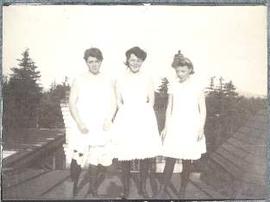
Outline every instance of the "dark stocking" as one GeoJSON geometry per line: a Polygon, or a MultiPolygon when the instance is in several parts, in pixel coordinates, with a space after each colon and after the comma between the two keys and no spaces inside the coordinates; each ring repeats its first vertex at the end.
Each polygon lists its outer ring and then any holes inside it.
{"type": "Polygon", "coordinates": [[[129,194],[130,178],[130,172],[131,162],[129,161],[122,161],[121,163],[121,167],[122,171],[121,175],[123,187],[123,192],[122,196],[123,198],[127,198],[129,194]]]}
{"type": "Polygon", "coordinates": [[[88,193],[90,193],[95,197],[97,197],[98,196],[97,191],[97,185],[98,181],[97,183],[98,173],[98,167],[93,165],[89,165],[88,172],[88,176],[89,188],[88,193]]]}
{"type": "Polygon", "coordinates": [[[70,167],[70,175],[73,182],[73,196],[75,196],[78,192],[78,184],[79,178],[81,171],[81,166],[76,163],[78,162],[74,159],[72,159],[70,167]]]}
{"type": "Polygon", "coordinates": [[[179,191],[179,195],[180,197],[184,197],[186,188],[188,183],[190,174],[191,166],[191,160],[182,160],[183,166],[183,168],[181,176],[181,187],[179,191]]]}
{"type": "Polygon", "coordinates": [[[151,187],[153,194],[153,196],[156,196],[159,190],[158,189],[158,185],[156,179],[156,158],[152,158],[150,161],[150,181],[151,187]]]}
{"type": "Polygon", "coordinates": [[[163,193],[164,194],[168,185],[170,182],[173,172],[176,161],[176,159],[172,158],[168,158],[170,157],[166,158],[166,162],[165,167],[163,173],[161,185],[161,193],[163,193]]]}
{"type": "Polygon", "coordinates": [[[98,174],[96,183],[97,189],[99,185],[104,181],[106,176],[105,177],[107,169],[107,168],[99,164],[98,167],[98,174]]]}
{"type": "Polygon", "coordinates": [[[148,198],[149,197],[147,193],[146,186],[147,179],[148,175],[148,173],[150,166],[150,159],[145,159],[140,161],[140,187],[139,194],[145,198],[148,198]]]}

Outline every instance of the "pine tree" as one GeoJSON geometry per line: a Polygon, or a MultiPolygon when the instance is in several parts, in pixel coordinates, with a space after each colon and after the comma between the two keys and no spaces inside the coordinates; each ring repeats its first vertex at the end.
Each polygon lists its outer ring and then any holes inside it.
{"type": "Polygon", "coordinates": [[[23,127],[21,128],[37,127],[39,111],[40,100],[42,92],[42,88],[39,83],[40,76],[40,72],[36,69],[38,68],[30,57],[29,54],[29,49],[26,49],[22,54],[22,59],[18,59],[18,67],[11,68],[12,72],[6,88],[7,88],[4,96],[6,96],[6,102],[4,105],[4,109],[8,115],[8,123],[11,124],[10,127],[23,127]]]}
{"type": "Polygon", "coordinates": [[[225,96],[231,97],[235,97],[239,94],[236,92],[236,88],[233,84],[232,81],[228,81],[230,82],[224,84],[224,90],[225,96]]]}
{"type": "Polygon", "coordinates": [[[63,122],[63,120],[60,106],[60,102],[67,99],[66,97],[70,89],[70,87],[67,82],[67,80],[65,77],[65,81],[60,84],[56,84],[56,82],[52,83],[50,88],[49,91],[44,93],[41,100],[41,104],[39,124],[41,127],[50,128],[60,127],[64,127],[63,122]]]}
{"type": "Polygon", "coordinates": [[[208,87],[206,88],[207,90],[208,95],[211,95],[216,93],[215,80],[215,78],[217,77],[214,76],[210,77],[210,82],[208,87]]]}
{"type": "Polygon", "coordinates": [[[166,77],[164,77],[163,79],[162,77],[161,84],[162,85],[160,85],[158,90],[160,94],[166,95],[168,90],[168,83],[169,83],[166,77]]]}

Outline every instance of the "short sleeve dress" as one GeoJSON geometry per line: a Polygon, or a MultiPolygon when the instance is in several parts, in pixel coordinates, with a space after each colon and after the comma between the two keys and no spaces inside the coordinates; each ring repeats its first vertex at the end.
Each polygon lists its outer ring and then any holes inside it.
{"type": "Polygon", "coordinates": [[[199,100],[204,94],[203,89],[199,83],[196,79],[192,74],[185,82],[181,83],[177,81],[177,78],[171,79],[170,78],[169,83],[168,94],[172,94],[172,109],[171,116],[166,118],[168,118],[167,133],[163,143],[163,156],[168,157],[179,159],[190,160],[195,160],[200,158],[202,154],[206,152],[205,136],[199,141],[197,141],[198,134],[200,126],[199,100]]]}
{"type": "Polygon", "coordinates": [[[89,131],[87,134],[82,134],[77,127],[73,129],[73,140],[70,140],[73,150],[73,157],[83,168],[89,164],[96,165],[101,164],[107,166],[112,163],[111,142],[111,138],[110,131],[103,130],[103,126],[105,119],[108,119],[113,106],[112,107],[112,102],[114,102],[115,96],[113,92],[113,84],[111,80],[106,76],[101,74],[95,75],[86,74],[80,76],[74,81],[79,91],[78,96],[77,107],[80,118],[86,125],[89,131]]]}
{"type": "Polygon", "coordinates": [[[116,158],[121,161],[139,159],[151,158],[161,154],[162,145],[159,133],[155,113],[152,104],[148,103],[148,94],[149,90],[154,90],[151,83],[151,79],[145,74],[141,72],[134,74],[127,69],[116,81],[116,87],[122,99],[122,103],[118,110],[114,121],[113,140],[115,148],[114,150],[116,158]]]}

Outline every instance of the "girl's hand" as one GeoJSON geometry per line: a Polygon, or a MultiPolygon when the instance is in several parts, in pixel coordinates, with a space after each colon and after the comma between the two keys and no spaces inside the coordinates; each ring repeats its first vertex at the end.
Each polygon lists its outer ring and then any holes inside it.
{"type": "Polygon", "coordinates": [[[198,136],[197,141],[203,140],[202,139],[204,136],[204,130],[203,129],[199,129],[198,134],[198,136]]]}
{"type": "Polygon", "coordinates": [[[161,132],[161,139],[163,143],[164,141],[167,133],[167,129],[165,127],[161,132]]]}
{"type": "Polygon", "coordinates": [[[84,123],[80,123],[79,125],[78,123],[78,127],[82,134],[87,134],[89,131],[85,124],[84,123]]]}
{"type": "Polygon", "coordinates": [[[112,124],[112,121],[111,121],[107,119],[104,121],[103,128],[103,130],[106,131],[110,129],[112,124]]]}

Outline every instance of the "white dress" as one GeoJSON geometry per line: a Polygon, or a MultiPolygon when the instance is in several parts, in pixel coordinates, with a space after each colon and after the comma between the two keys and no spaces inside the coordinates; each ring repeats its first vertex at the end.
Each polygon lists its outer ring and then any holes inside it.
{"type": "Polygon", "coordinates": [[[101,164],[105,166],[109,166],[112,162],[113,157],[111,150],[111,138],[110,131],[103,130],[103,125],[106,118],[107,120],[112,109],[112,103],[115,96],[113,92],[113,86],[111,81],[105,76],[101,74],[95,75],[86,74],[82,75],[75,80],[75,85],[79,91],[77,105],[78,113],[82,122],[86,124],[87,128],[90,131],[86,134],[82,134],[78,128],[74,126],[73,131],[72,140],[68,140],[72,143],[71,147],[73,150],[73,158],[77,160],[78,164],[85,168],[89,164],[96,165],[101,164]]]}
{"type": "Polygon", "coordinates": [[[185,82],[181,83],[175,79],[169,82],[168,93],[172,95],[173,98],[172,103],[172,110],[171,115],[168,120],[167,131],[165,139],[163,143],[163,156],[168,157],[179,159],[190,160],[195,160],[200,158],[202,154],[206,152],[205,136],[203,136],[203,140],[197,141],[198,134],[200,126],[200,118],[199,109],[198,105],[200,96],[204,96],[203,92],[203,88],[199,84],[192,74],[185,82]]]}
{"type": "Polygon", "coordinates": [[[121,161],[125,160],[129,160],[151,158],[160,155],[162,150],[162,146],[157,124],[155,113],[152,105],[148,101],[148,94],[149,90],[154,90],[151,84],[151,80],[144,73],[140,72],[135,74],[127,70],[116,82],[116,88],[121,96],[123,104],[119,108],[114,121],[113,140],[115,148],[114,149],[116,158],[121,161]]]}

